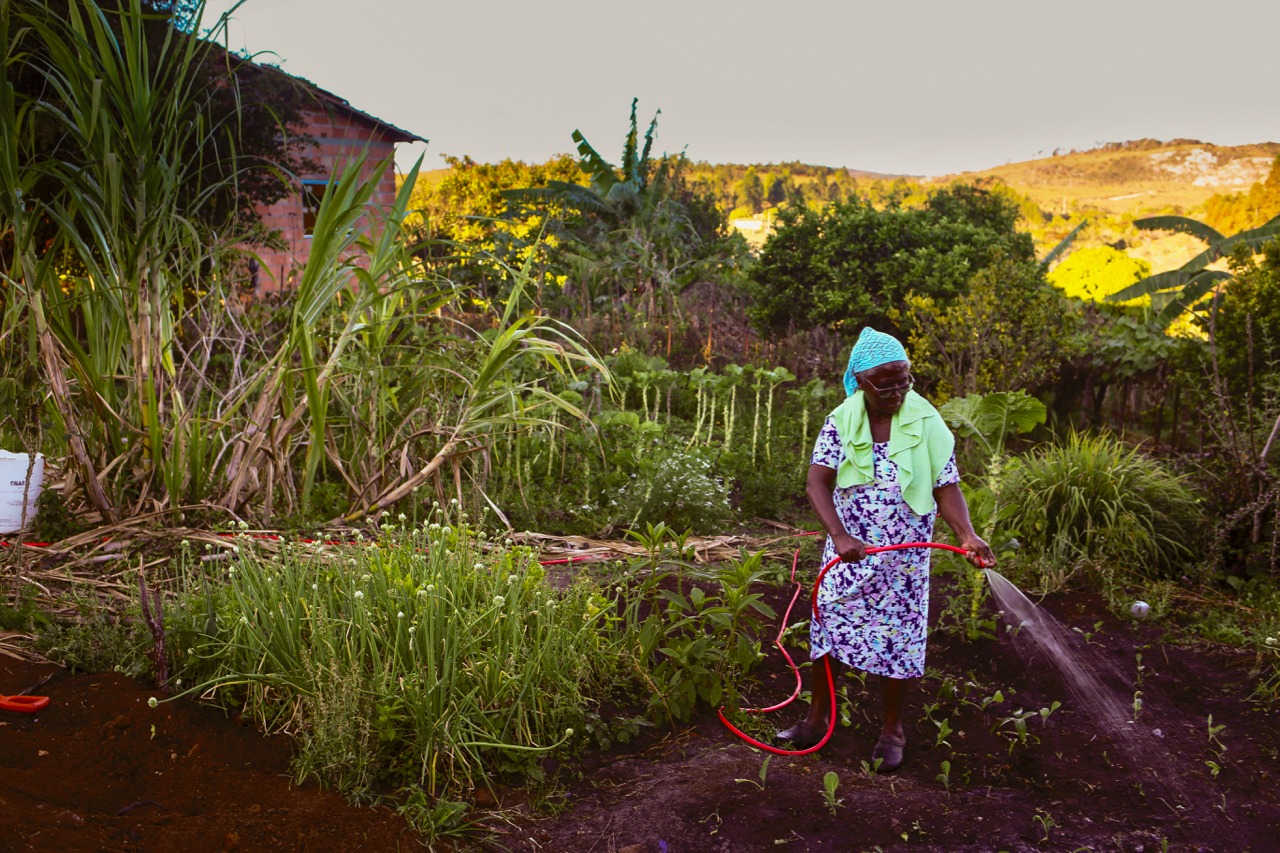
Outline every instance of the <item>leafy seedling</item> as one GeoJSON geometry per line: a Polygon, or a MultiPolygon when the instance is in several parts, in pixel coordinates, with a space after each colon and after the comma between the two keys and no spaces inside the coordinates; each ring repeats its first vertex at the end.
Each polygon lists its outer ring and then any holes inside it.
{"type": "Polygon", "coordinates": [[[1225,724],[1214,725],[1211,713],[1207,719],[1207,727],[1208,741],[1220,758],[1226,750],[1225,744],[1219,739],[1218,735],[1225,730],[1225,724]]]}
{"type": "Polygon", "coordinates": [[[942,783],[950,796],[950,776],[951,764],[949,760],[943,760],[940,766],[941,772],[935,778],[942,783]]]}
{"type": "Polygon", "coordinates": [[[770,762],[772,758],[772,754],[767,754],[764,758],[758,774],[759,780],[758,784],[750,779],[736,778],[734,782],[751,784],[763,792],[765,787],[768,769],[770,762]]]}
{"type": "Polygon", "coordinates": [[[954,731],[950,726],[949,719],[944,719],[940,721],[933,721],[939,730],[935,741],[935,747],[945,746],[950,747],[951,745],[946,741],[946,737],[954,731]]]}
{"type": "Polygon", "coordinates": [[[1050,838],[1050,834],[1051,829],[1057,826],[1056,822],[1049,813],[1037,808],[1037,813],[1034,817],[1035,822],[1039,823],[1044,834],[1041,843],[1047,842],[1050,838]]]}
{"type": "Polygon", "coordinates": [[[824,798],[827,806],[832,816],[836,816],[838,808],[843,807],[843,800],[836,797],[836,793],[839,783],[837,772],[830,771],[825,774],[823,782],[824,790],[824,798]]]}

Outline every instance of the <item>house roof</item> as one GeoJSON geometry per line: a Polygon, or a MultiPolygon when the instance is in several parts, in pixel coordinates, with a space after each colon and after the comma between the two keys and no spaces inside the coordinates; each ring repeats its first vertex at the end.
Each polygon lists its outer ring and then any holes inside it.
{"type": "Polygon", "coordinates": [[[341,110],[382,130],[386,136],[390,138],[392,142],[429,142],[426,139],[352,106],[348,101],[333,93],[318,86],[310,81],[295,75],[290,75],[300,82],[320,100],[341,110]]]}
{"type": "Polygon", "coordinates": [[[345,99],[319,86],[306,78],[287,72],[277,66],[258,63],[249,58],[232,54],[235,60],[267,73],[280,74],[301,85],[319,101],[326,105],[337,109],[361,121],[381,130],[393,142],[428,142],[429,140],[356,108],[345,99]]]}

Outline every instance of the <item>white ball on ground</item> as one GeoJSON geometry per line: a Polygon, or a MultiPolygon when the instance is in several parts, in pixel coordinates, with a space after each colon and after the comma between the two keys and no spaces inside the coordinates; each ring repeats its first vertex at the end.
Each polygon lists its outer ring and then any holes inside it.
{"type": "Polygon", "coordinates": [[[1135,601],[1131,606],[1130,611],[1133,617],[1137,619],[1145,619],[1151,610],[1149,604],[1143,601],[1135,601]]]}

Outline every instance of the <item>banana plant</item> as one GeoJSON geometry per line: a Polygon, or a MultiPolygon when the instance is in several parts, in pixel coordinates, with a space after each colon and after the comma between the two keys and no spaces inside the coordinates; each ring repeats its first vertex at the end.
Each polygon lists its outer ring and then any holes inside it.
{"type": "Polygon", "coordinates": [[[1209,226],[1191,218],[1179,216],[1159,216],[1136,220],[1133,225],[1144,230],[1170,230],[1188,234],[1208,244],[1205,250],[1177,269],[1153,274],[1108,297],[1108,301],[1120,302],[1147,295],[1151,295],[1153,307],[1157,309],[1156,321],[1164,328],[1189,311],[1219,284],[1232,278],[1226,271],[1207,269],[1211,264],[1230,253],[1236,246],[1245,246],[1256,251],[1264,244],[1280,237],[1280,215],[1262,225],[1227,237],[1209,226]]]}
{"type": "Polygon", "coordinates": [[[577,148],[582,171],[589,180],[589,186],[560,181],[549,181],[546,186],[504,191],[503,196],[511,205],[548,204],[564,204],[582,211],[598,214],[616,223],[646,208],[652,190],[660,191],[667,177],[667,165],[665,159],[655,166],[651,157],[659,112],[655,114],[644,137],[644,145],[640,148],[636,111],[639,98],[632,101],[629,132],[625,140],[620,167],[612,165],[591,145],[579,129],[573,131],[572,138],[577,148]]]}

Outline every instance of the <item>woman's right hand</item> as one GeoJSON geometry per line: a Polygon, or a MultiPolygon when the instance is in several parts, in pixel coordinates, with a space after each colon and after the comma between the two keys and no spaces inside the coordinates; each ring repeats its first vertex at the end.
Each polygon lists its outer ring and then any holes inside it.
{"type": "Polygon", "coordinates": [[[846,562],[859,562],[867,557],[866,544],[847,533],[838,534],[832,538],[833,547],[842,560],[846,562]]]}

